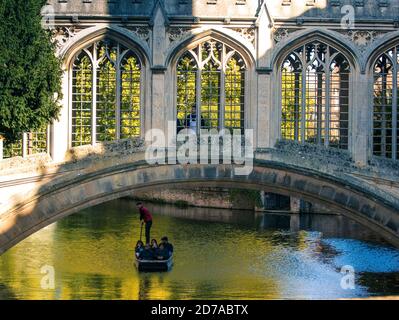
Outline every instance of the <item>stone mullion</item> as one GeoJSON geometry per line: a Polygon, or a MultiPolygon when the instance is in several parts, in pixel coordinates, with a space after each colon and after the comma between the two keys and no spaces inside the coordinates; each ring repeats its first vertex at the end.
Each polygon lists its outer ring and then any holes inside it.
{"type": "Polygon", "coordinates": [[[322,138],[322,125],[323,121],[322,117],[323,113],[323,73],[318,73],[316,70],[317,88],[317,111],[316,109],[317,115],[317,123],[316,121],[317,127],[317,133],[316,144],[321,144],[322,138]]]}
{"type": "Polygon", "coordinates": [[[201,122],[202,124],[201,117],[201,95],[202,75],[202,71],[203,67],[202,60],[202,44],[199,44],[198,55],[198,69],[196,73],[196,109],[197,129],[197,134],[199,134],[201,127],[201,122]]]}
{"type": "Polygon", "coordinates": [[[394,49],[393,70],[393,74],[392,72],[393,79],[393,83],[392,88],[393,86],[392,103],[392,157],[395,161],[397,158],[397,129],[398,122],[397,124],[398,116],[398,64],[397,59],[398,53],[397,48],[394,49]]]}
{"type": "Polygon", "coordinates": [[[226,95],[225,90],[225,70],[227,61],[225,61],[226,52],[226,48],[224,44],[223,44],[222,48],[221,57],[220,61],[222,62],[220,75],[219,94],[219,130],[225,129],[224,128],[225,108],[225,99],[226,95]]]}
{"type": "Polygon", "coordinates": [[[304,45],[302,55],[302,60],[301,62],[303,67],[302,70],[302,90],[301,95],[302,93],[301,118],[301,143],[304,143],[306,138],[306,99],[307,79],[307,71],[306,54],[306,48],[304,45]]]}
{"type": "Polygon", "coordinates": [[[331,63],[330,58],[329,47],[327,47],[327,54],[325,68],[326,79],[325,90],[325,139],[324,144],[327,148],[330,144],[329,140],[330,136],[330,120],[331,116],[330,111],[331,105],[330,105],[331,75],[331,63]]]}
{"type": "Polygon", "coordinates": [[[202,73],[202,69],[200,69],[197,71],[196,82],[196,109],[197,129],[197,134],[198,134],[200,129],[201,129],[201,105],[201,91],[202,73]]]}
{"type": "Polygon", "coordinates": [[[381,125],[381,132],[382,136],[381,143],[381,156],[386,157],[387,157],[387,127],[386,110],[387,102],[388,104],[386,93],[387,95],[387,83],[388,69],[386,69],[386,72],[382,74],[382,88],[383,96],[382,94],[381,112],[382,116],[381,125]]]}
{"type": "Polygon", "coordinates": [[[97,52],[97,44],[96,42],[93,46],[93,61],[92,82],[92,120],[91,118],[92,126],[91,130],[92,138],[92,145],[95,145],[97,141],[96,140],[96,118],[97,96],[97,73],[98,69],[97,52]]]}
{"type": "Polygon", "coordinates": [[[297,141],[299,140],[300,131],[299,128],[299,109],[298,111],[299,105],[299,93],[300,95],[299,84],[300,78],[299,73],[294,71],[294,90],[295,94],[294,99],[294,140],[297,141]]]}
{"type": "Polygon", "coordinates": [[[121,136],[121,88],[122,84],[121,79],[121,63],[120,46],[118,43],[117,50],[117,55],[115,64],[116,80],[116,101],[115,116],[116,122],[115,120],[116,132],[116,139],[119,140],[121,136]]]}

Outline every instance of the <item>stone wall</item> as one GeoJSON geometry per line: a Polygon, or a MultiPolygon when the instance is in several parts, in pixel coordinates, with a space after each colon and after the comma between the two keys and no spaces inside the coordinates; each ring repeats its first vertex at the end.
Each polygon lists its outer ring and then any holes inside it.
{"type": "Polygon", "coordinates": [[[291,164],[309,168],[320,171],[327,172],[332,171],[345,173],[362,175],[375,178],[399,181],[399,162],[390,159],[386,159],[379,157],[373,157],[365,164],[356,162],[349,151],[332,148],[327,148],[323,146],[305,143],[299,143],[292,141],[280,140],[276,143],[275,148],[265,149],[258,149],[258,152],[265,154],[271,159],[276,159],[291,164]]]}
{"type": "Polygon", "coordinates": [[[346,56],[351,65],[351,75],[350,126],[349,152],[357,162],[367,163],[371,155],[372,121],[369,112],[372,108],[372,65],[376,54],[382,54],[386,46],[394,47],[399,31],[399,2],[395,0],[364,1],[342,0],[338,1],[322,0],[313,1],[303,0],[230,0],[156,0],[116,1],[100,0],[94,1],[72,0],[65,1],[51,0],[55,15],[54,41],[57,46],[57,54],[64,60],[63,101],[64,107],[58,120],[52,124],[51,154],[53,158],[61,161],[69,147],[71,135],[69,72],[71,61],[77,52],[99,38],[108,37],[132,49],[139,57],[143,66],[142,95],[142,136],[151,129],[156,128],[167,132],[167,121],[176,121],[176,62],[184,51],[196,44],[209,39],[224,43],[239,53],[246,62],[245,127],[255,130],[255,146],[262,148],[272,148],[280,135],[280,104],[281,96],[279,73],[281,60],[290,50],[309,41],[325,41],[346,56]],[[351,5],[354,11],[356,26],[350,30],[342,25],[344,5],[351,5]]]}
{"type": "Polygon", "coordinates": [[[24,171],[30,171],[39,169],[44,167],[52,161],[51,157],[45,153],[40,154],[29,155],[23,158],[19,156],[0,160],[0,169],[1,175],[5,175],[12,172],[17,168],[19,172],[24,171]]]}
{"type": "Polygon", "coordinates": [[[182,189],[176,188],[158,189],[142,192],[135,192],[133,198],[144,201],[155,202],[163,202],[182,206],[186,205],[190,206],[208,208],[234,209],[247,210],[254,210],[254,203],[244,195],[240,196],[236,191],[233,195],[229,189],[217,188],[209,188],[206,187],[202,188],[196,188],[182,189]]]}
{"type": "MultiPolygon", "coordinates": [[[[151,15],[153,10],[154,6],[160,3],[168,15],[182,17],[223,17],[255,17],[263,0],[154,0],[118,1],[98,0],[94,1],[72,0],[64,1],[54,0],[50,0],[49,3],[54,6],[56,13],[60,15],[65,14],[74,14],[83,16],[98,15],[109,16],[107,15],[121,16],[146,17],[151,15]]],[[[303,0],[267,0],[266,3],[271,14],[278,19],[287,19],[298,16],[306,18],[316,18],[320,19],[335,18],[342,18],[341,7],[347,5],[351,5],[354,7],[356,16],[363,19],[388,18],[397,18],[397,13],[399,9],[399,3],[395,0],[372,0],[364,1],[342,0],[338,1],[322,0],[313,1],[303,0]]]]}
{"type": "MultiPolygon", "coordinates": [[[[161,203],[174,204],[180,207],[190,206],[194,207],[209,208],[231,209],[238,210],[250,210],[263,211],[264,209],[255,205],[253,199],[239,190],[233,192],[228,189],[202,187],[204,188],[194,188],[184,189],[174,188],[156,189],[149,191],[139,191],[128,197],[141,201],[153,203],[161,203]]],[[[317,203],[309,203],[297,198],[291,198],[291,208],[284,209],[273,207],[264,208],[268,211],[290,211],[294,213],[306,213],[329,214],[340,214],[336,210],[332,210],[327,207],[317,203]]],[[[281,195],[274,195],[278,197],[285,197],[281,195]]]]}
{"type": "Polygon", "coordinates": [[[75,170],[83,167],[87,167],[88,163],[92,163],[120,156],[121,157],[131,155],[144,150],[144,140],[140,138],[136,138],[132,139],[126,139],[109,142],[100,142],[95,145],[88,145],[71,148],[66,153],[61,162],[53,161],[50,155],[45,153],[39,154],[29,155],[25,157],[14,157],[0,160],[0,172],[2,176],[12,175],[16,173],[20,174],[25,173],[43,172],[48,172],[50,168],[54,168],[55,171],[66,171],[75,170]]]}

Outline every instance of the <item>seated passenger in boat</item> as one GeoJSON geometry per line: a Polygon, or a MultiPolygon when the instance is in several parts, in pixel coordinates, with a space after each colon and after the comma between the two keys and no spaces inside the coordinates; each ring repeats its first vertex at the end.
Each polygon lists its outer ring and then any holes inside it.
{"type": "Polygon", "coordinates": [[[151,250],[153,253],[155,257],[156,257],[159,250],[159,247],[156,239],[152,239],[151,242],[151,250]]]}
{"type": "Polygon", "coordinates": [[[157,249],[158,248],[158,244],[156,239],[152,239],[151,242],[151,249],[157,249]]]}
{"type": "Polygon", "coordinates": [[[153,260],[155,256],[149,244],[147,244],[144,248],[144,249],[141,253],[139,257],[139,259],[144,260],[153,260]]]}
{"type": "Polygon", "coordinates": [[[144,243],[140,240],[138,240],[136,244],[135,250],[135,254],[137,258],[139,258],[144,249],[144,243]]]}
{"type": "Polygon", "coordinates": [[[169,253],[169,257],[172,254],[174,249],[172,244],[168,242],[168,238],[167,236],[163,236],[161,240],[161,244],[163,244],[165,248],[169,253]]]}
{"type": "Polygon", "coordinates": [[[162,242],[159,246],[159,247],[156,254],[156,258],[159,260],[165,260],[169,259],[170,255],[169,251],[168,251],[163,243],[162,242]]]}

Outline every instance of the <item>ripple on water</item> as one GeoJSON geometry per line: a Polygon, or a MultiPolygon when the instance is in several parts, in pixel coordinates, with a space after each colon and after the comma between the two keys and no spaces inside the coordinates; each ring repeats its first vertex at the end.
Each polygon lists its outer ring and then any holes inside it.
{"type": "Polygon", "coordinates": [[[399,250],[392,247],[384,247],[379,245],[351,239],[324,239],[322,242],[335,249],[338,253],[333,259],[333,263],[336,268],[340,268],[343,266],[348,265],[353,266],[356,272],[369,272],[380,273],[399,272],[399,250]]]}

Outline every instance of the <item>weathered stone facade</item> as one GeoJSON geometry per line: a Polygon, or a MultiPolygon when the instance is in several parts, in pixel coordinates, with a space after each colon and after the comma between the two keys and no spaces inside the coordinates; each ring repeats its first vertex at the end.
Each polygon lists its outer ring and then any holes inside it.
{"type": "Polygon", "coordinates": [[[71,107],[70,68],[76,53],[89,44],[101,38],[111,38],[121,42],[135,52],[142,61],[143,69],[142,111],[141,134],[152,128],[167,129],[167,121],[176,121],[176,62],[184,52],[202,41],[213,39],[227,44],[241,55],[247,64],[245,100],[245,128],[253,128],[256,134],[255,145],[260,148],[272,148],[281,136],[280,126],[281,118],[280,70],[282,61],[287,54],[301,44],[310,41],[321,41],[334,47],[345,55],[351,66],[350,85],[348,149],[355,162],[366,163],[372,156],[373,65],[377,56],[387,49],[399,43],[399,2],[395,0],[378,1],[326,0],[272,0],[268,1],[254,0],[233,1],[221,0],[214,1],[200,0],[193,1],[171,0],[113,1],[53,0],[48,3],[53,6],[55,17],[54,39],[58,46],[58,54],[63,58],[65,70],[63,108],[60,120],[51,126],[51,154],[54,160],[63,160],[66,151],[71,147],[71,107]]]}

